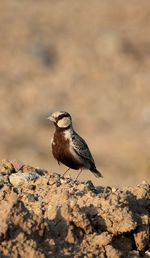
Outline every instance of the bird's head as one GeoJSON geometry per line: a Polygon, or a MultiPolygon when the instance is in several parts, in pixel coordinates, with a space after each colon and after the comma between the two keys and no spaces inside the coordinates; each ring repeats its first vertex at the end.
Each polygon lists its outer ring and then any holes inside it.
{"type": "Polygon", "coordinates": [[[69,128],[72,124],[72,119],[69,113],[62,111],[57,111],[53,113],[52,112],[51,116],[48,117],[49,120],[52,121],[57,128],[64,129],[69,128]]]}

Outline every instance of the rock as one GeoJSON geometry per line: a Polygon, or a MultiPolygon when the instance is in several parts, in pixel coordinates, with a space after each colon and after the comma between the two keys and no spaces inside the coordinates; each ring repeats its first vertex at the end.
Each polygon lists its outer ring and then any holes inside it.
{"type": "Polygon", "coordinates": [[[150,257],[150,249],[146,251],[145,254],[145,258],[146,258],[150,257]]]}
{"type": "MultiPolygon", "coordinates": [[[[149,233],[150,229],[150,188],[149,184],[145,182],[134,187],[130,187],[121,190],[113,187],[95,187],[90,181],[87,183],[75,181],[67,177],[63,178],[58,174],[51,174],[40,169],[34,168],[28,165],[25,165],[18,170],[9,170],[10,175],[6,175],[0,172],[0,181],[2,186],[0,189],[0,253],[4,257],[34,257],[38,258],[51,257],[84,257],[119,258],[124,257],[139,258],[141,253],[145,257],[149,257],[150,243],[149,233]],[[9,177],[10,183],[4,181],[9,177]]],[[[8,161],[8,168],[10,163],[8,161]]]]}
{"type": "Polygon", "coordinates": [[[150,241],[149,228],[150,219],[149,215],[141,215],[140,221],[141,219],[141,225],[139,225],[134,235],[135,242],[137,247],[137,250],[142,251],[144,251],[146,247],[150,241]]]}
{"type": "Polygon", "coordinates": [[[14,170],[12,163],[8,160],[7,159],[3,159],[1,162],[1,166],[0,171],[1,174],[7,174],[7,175],[11,174],[14,170]]]}
{"type": "MultiPolygon", "coordinates": [[[[2,208],[0,210],[0,240],[3,240],[6,236],[8,228],[8,226],[9,216],[13,206],[17,199],[17,195],[15,193],[11,192],[10,191],[10,195],[7,191],[6,194],[5,199],[1,200],[1,206],[2,208]]],[[[3,188],[3,194],[5,190],[6,192],[6,187],[4,190],[3,188]]]]}
{"type": "Polygon", "coordinates": [[[12,160],[10,161],[15,171],[16,172],[22,169],[24,165],[24,163],[22,161],[14,159],[15,160],[12,160]]]}
{"type": "Polygon", "coordinates": [[[2,187],[6,181],[5,181],[4,177],[0,175],[0,187],[2,187]]]}
{"type": "Polygon", "coordinates": [[[11,174],[9,177],[10,182],[12,185],[16,187],[27,182],[34,181],[35,181],[40,177],[38,173],[34,172],[28,173],[30,174],[19,172],[16,174],[11,174]]]}

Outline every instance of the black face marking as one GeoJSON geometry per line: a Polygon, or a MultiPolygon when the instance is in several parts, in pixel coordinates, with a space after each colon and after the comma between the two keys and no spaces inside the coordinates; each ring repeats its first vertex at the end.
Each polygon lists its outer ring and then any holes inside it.
{"type": "Polygon", "coordinates": [[[70,117],[71,118],[70,114],[66,112],[65,112],[61,114],[57,117],[57,120],[59,120],[65,117],[70,117]]]}
{"type": "Polygon", "coordinates": [[[61,114],[56,118],[56,125],[58,121],[65,117],[70,117],[71,120],[71,117],[69,113],[65,112],[61,114]]]}

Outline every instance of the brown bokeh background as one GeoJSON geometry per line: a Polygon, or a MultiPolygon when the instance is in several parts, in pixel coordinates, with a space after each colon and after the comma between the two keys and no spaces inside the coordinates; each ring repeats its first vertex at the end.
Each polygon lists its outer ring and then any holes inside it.
{"type": "MultiPolygon", "coordinates": [[[[0,133],[1,137],[0,152],[1,158],[11,159],[16,158],[32,165],[42,167],[54,172],[64,173],[65,167],[59,167],[53,158],[50,149],[50,139],[53,133],[53,128],[45,118],[52,112],[58,110],[66,110],[72,114],[75,128],[85,139],[89,145],[98,167],[104,175],[104,179],[96,180],[90,172],[84,171],[79,180],[92,180],[95,184],[110,185],[133,185],[150,178],[150,1],[132,0],[122,1],[118,0],[110,1],[89,0],[85,1],[49,0],[38,1],[30,0],[5,0],[0,2],[0,98],[1,102],[0,109],[0,133]]],[[[72,178],[76,176],[77,171],[71,171],[72,178]]]]}

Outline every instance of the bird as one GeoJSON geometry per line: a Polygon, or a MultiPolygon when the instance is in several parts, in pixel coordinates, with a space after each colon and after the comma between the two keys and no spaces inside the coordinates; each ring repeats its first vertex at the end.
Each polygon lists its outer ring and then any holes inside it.
{"type": "Polygon", "coordinates": [[[60,166],[61,163],[68,167],[63,176],[67,173],[70,169],[79,170],[79,172],[76,178],[77,179],[82,171],[83,169],[87,169],[91,171],[96,177],[103,177],[101,173],[97,170],[94,159],[93,158],[88,146],[84,139],[74,130],[71,116],[68,112],[64,111],[57,111],[53,113],[47,118],[55,125],[55,131],[53,136],[51,140],[52,152],[52,153],[54,157],[57,161],[60,166]]]}

